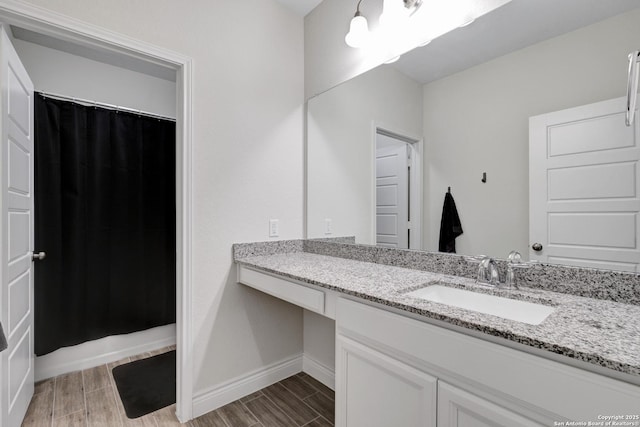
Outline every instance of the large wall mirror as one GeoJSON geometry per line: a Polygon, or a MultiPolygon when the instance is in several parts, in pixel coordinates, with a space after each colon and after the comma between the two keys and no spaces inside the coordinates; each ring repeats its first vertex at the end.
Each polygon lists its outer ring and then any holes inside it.
{"type": "Polygon", "coordinates": [[[466,27],[460,28],[406,54],[393,64],[384,64],[309,100],[307,134],[307,234],[309,238],[355,235],[358,243],[437,251],[444,200],[449,187],[456,204],[463,232],[456,240],[456,253],[506,258],[510,250],[520,251],[524,259],[538,259],[537,254],[546,255],[541,261],[638,272],[640,244],[638,146],[639,126],[625,127],[621,101],[626,94],[628,53],[640,49],[640,0],[542,0],[536,1],[514,0],[466,27]],[[537,126],[563,121],[588,124],[576,127],[556,126],[557,132],[538,132],[544,138],[534,144],[556,151],[558,163],[541,164],[530,151],[530,117],[537,126]],[[547,198],[562,200],[558,212],[545,211],[546,228],[532,227],[532,217],[545,206],[529,190],[547,179],[560,179],[547,198]],[[568,141],[585,138],[588,147],[570,150],[566,144],[557,149],[558,134],[568,141]],[[563,196],[566,189],[578,186],[577,196],[563,196]],[[545,249],[537,252],[530,247],[540,239],[545,249]],[[552,247],[570,248],[569,252],[554,253],[552,247]],[[597,206],[589,204],[592,198],[602,202],[597,206]]]}

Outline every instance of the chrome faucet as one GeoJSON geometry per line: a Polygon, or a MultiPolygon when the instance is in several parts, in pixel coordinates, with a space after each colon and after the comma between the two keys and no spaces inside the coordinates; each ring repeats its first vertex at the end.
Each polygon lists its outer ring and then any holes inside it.
{"type": "Polygon", "coordinates": [[[480,260],[478,271],[477,280],[478,283],[491,285],[496,287],[500,285],[500,280],[498,268],[496,263],[494,259],[490,257],[486,256],[480,260]]]}

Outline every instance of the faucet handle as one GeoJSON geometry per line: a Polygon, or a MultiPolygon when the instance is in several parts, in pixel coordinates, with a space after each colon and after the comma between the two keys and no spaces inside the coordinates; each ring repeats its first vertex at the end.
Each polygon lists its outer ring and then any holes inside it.
{"type": "Polygon", "coordinates": [[[522,263],[522,259],[521,254],[517,251],[514,250],[510,252],[508,256],[508,261],[509,263],[520,264],[522,263]]]}
{"type": "Polygon", "coordinates": [[[522,260],[521,254],[516,251],[511,251],[508,256],[507,271],[505,278],[505,288],[512,289],[518,289],[517,281],[514,269],[525,269],[530,267],[530,263],[524,262],[522,260]]]}
{"type": "Polygon", "coordinates": [[[466,259],[464,260],[470,263],[481,263],[484,259],[489,258],[488,256],[484,255],[478,255],[476,256],[465,256],[462,258],[466,259]]]}

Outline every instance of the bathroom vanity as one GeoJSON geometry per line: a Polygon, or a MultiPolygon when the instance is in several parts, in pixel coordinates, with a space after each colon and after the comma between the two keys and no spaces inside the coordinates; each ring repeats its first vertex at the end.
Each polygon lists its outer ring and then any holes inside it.
{"type": "MultiPolygon", "coordinates": [[[[522,284],[531,284],[537,274],[540,285],[510,290],[495,289],[478,285],[473,277],[478,267],[460,256],[380,248],[349,243],[307,240],[234,245],[234,258],[238,266],[238,282],[336,320],[336,426],[473,426],[496,425],[509,426],[562,425],[568,421],[591,423],[626,422],[618,425],[640,425],[640,285],[634,285],[635,274],[623,275],[576,268],[561,272],[540,268],[535,272],[528,271],[522,284]],[[543,320],[515,320],[428,300],[414,292],[431,286],[470,291],[475,294],[520,301],[551,309],[543,320]],[[593,287],[594,297],[586,296],[586,289],[570,293],[576,286],[576,277],[601,284],[593,287]],[[546,287],[550,277],[557,281],[546,287]]],[[[479,309],[491,313],[493,309],[482,305],[479,309]]],[[[516,315],[526,309],[515,308],[516,315]]]]}

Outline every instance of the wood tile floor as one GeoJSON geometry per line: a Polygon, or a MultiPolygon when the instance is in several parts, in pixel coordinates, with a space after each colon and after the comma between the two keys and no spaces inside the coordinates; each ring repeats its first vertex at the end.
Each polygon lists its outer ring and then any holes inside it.
{"type": "Polygon", "coordinates": [[[175,426],[204,427],[323,427],[334,425],[334,392],[305,373],[295,375],[184,424],[179,423],[175,416],[175,404],[134,420],[127,418],[111,373],[112,367],[176,349],[173,346],[81,371],[66,374],[37,383],[34,394],[22,427],[127,427],[131,426],[150,427],[171,427],[175,426]]]}

